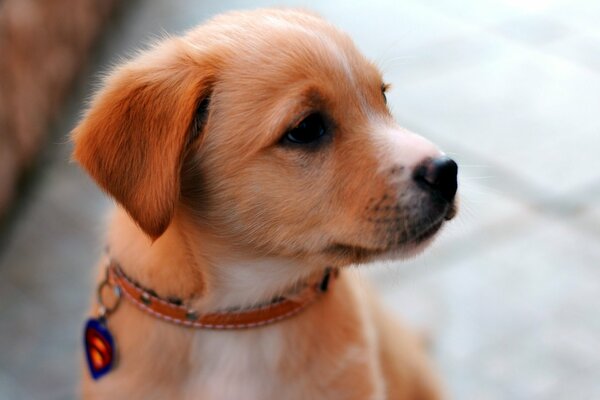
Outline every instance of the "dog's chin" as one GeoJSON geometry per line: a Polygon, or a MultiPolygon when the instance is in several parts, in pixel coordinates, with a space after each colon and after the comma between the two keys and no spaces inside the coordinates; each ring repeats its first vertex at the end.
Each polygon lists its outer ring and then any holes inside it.
{"type": "Polygon", "coordinates": [[[361,264],[379,261],[401,260],[414,257],[421,253],[434,239],[444,223],[445,219],[435,223],[412,237],[398,244],[381,248],[374,248],[351,245],[337,244],[330,246],[326,249],[325,253],[333,258],[335,266],[342,266],[339,264],[361,264]]]}

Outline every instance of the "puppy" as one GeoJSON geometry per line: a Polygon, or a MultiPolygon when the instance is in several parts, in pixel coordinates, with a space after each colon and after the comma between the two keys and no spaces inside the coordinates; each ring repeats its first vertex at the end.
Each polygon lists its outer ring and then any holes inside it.
{"type": "Polygon", "coordinates": [[[377,68],[359,53],[349,37],[311,12],[279,9],[229,13],[215,18],[180,37],[168,38],[112,71],[73,134],[74,158],[117,203],[107,235],[107,256],[101,261],[98,303],[91,312],[107,336],[98,343],[86,336],[90,372],[105,366],[98,352],[114,346],[107,372],[96,380],[85,370],[82,397],[89,399],[439,399],[441,393],[418,341],[399,325],[344,268],[350,265],[407,257],[420,252],[455,211],[457,165],[428,141],[397,126],[386,104],[386,84],[377,68]]]}

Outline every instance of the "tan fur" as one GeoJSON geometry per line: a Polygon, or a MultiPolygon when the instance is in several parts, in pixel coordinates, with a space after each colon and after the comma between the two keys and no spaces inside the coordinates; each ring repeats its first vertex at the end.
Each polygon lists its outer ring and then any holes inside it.
{"type": "MultiPolygon", "coordinates": [[[[111,255],[131,277],[165,297],[174,296],[186,299],[200,312],[262,303],[326,266],[341,267],[383,258],[401,257],[420,251],[429,241],[413,241],[432,213],[422,211],[424,201],[410,183],[410,172],[421,160],[441,154],[431,143],[396,126],[381,95],[382,79],[376,67],[364,58],[346,35],[313,14],[292,10],[263,10],[222,15],[180,37],[167,39],[114,71],[74,133],[74,157],[120,206],[113,215],[107,240],[111,255]],[[281,137],[311,112],[325,112],[335,133],[324,149],[309,151],[280,145],[281,137]],[[209,104],[201,114],[200,105],[209,104]]],[[[207,399],[440,399],[436,381],[416,340],[389,317],[363,285],[344,272],[324,299],[292,319],[254,330],[225,332],[186,329],[155,319],[124,302],[108,322],[118,345],[119,363],[116,369],[95,383],[84,373],[84,398],[207,399]]]]}

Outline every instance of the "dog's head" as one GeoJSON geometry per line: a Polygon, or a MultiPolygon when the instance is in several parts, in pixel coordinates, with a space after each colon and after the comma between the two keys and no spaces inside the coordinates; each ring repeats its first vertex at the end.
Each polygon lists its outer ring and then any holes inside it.
{"type": "Polygon", "coordinates": [[[198,226],[238,245],[264,254],[301,258],[317,263],[339,265],[381,257],[400,256],[419,251],[454,212],[457,165],[426,140],[399,127],[389,113],[385,95],[387,86],[377,68],[360,54],[347,36],[313,14],[289,10],[263,10],[220,16],[181,37],[166,40],[114,71],[74,133],[74,157],[111,196],[113,196],[149,236],[157,240],[169,226],[178,209],[198,226]]]}

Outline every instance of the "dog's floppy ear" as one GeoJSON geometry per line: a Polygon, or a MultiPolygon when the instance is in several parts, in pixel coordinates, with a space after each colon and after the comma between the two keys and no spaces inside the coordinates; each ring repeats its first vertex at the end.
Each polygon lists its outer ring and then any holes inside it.
{"type": "Polygon", "coordinates": [[[111,74],[104,88],[98,93],[86,115],[73,132],[74,148],[73,156],[104,190],[119,202],[137,223],[151,238],[156,239],[166,230],[173,216],[180,192],[180,171],[185,148],[193,127],[197,108],[208,97],[212,73],[209,68],[203,68],[195,62],[193,58],[183,52],[181,43],[169,43],[153,50],[139,58],[124,65],[111,74]]]}

